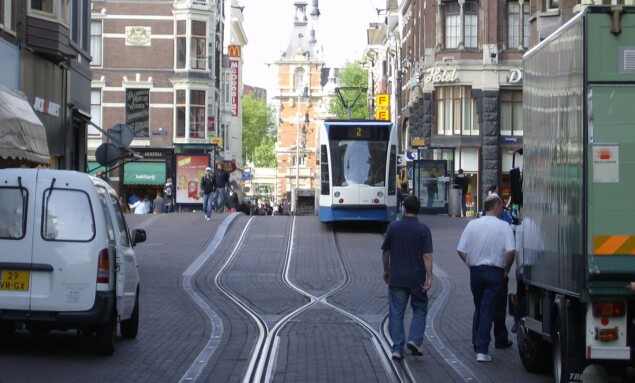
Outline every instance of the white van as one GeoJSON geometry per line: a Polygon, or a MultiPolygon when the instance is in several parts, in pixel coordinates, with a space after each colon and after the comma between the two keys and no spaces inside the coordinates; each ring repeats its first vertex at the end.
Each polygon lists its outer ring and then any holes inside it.
{"type": "Polygon", "coordinates": [[[119,320],[121,336],[125,338],[136,338],[139,318],[139,278],[133,246],[146,240],[146,232],[140,229],[129,231],[115,192],[104,180],[74,171],[42,169],[0,169],[0,331],[7,332],[25,328],[33,333],[45,333],[51,330],[77,329],[79,334],[95,339],[96,347],[99,354],[111,355],[114,351],[117,324],[119,320]]]}

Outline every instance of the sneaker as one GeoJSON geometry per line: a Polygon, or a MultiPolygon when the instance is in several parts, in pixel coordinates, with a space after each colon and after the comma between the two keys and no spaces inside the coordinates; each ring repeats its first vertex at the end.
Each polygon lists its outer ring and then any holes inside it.
{"type": "Polygon", "coordinates": [[[210,221],[210,218],[208,217],[206,217],[206,221],[210,221]]]}
{"type": "Polygon", "coordinates": [[[496,342],[495,344],[495,348],[498,349],[505,349],[510,347],[513,345],[513,341],[512,341],[508,339],[502,342],[496,342]]]}
{"type": "Polygon", "coordinates": [[[395,360],[400,360],[404,357],[402,352],[395,351],[393,352],[392,353],[392,359],[395,360]]]}
{"type": "Polygon", "coordinates": [[[408,341],[407,346],[407,348],[411,351],[412,355],[417,356],[422,356],[423,354],[418,346],[413,342],[412,341],[408,341]]]}
{"type": "Polygon", "coordinates": [[[490,362],[492,359],[491,355],[487,354],[477,353],[477,357],[476,358],[477,362],[490,362]]]}

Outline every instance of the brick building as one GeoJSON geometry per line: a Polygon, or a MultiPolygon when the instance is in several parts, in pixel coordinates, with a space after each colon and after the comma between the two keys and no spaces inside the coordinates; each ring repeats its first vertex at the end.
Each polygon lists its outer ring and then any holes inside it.
{"type": "MultiPolygon", "coordinates": [[[[210,165],[220,160],[227,160],[226,155],[237,150],[226,145],[227,132],[221,130],[234,122],[231,116],[221,120],[221,112],[226,106],[221,96],[221,89],[231,86],[231,76],[222,75],[225,14],[230,5],[221,0],[189,1],[164,0],[148,2],[128,1],[94,1],[92,8],[91,36],[92,70],[91,112],[93,125],[88,132],[88,144],[91,161],[97,161],[95,155],[98,147],[113,140],[101,131],[107,131],[118,124],[127,124],[132,132],[132,139],[129,146],[132,152],[120,151],[127,158],[111,163],[107,170],[110,180],[121,195],[144,194],[155,195],[170,176],[177,183],[178,166],[176,159],[181,155],[206,156],[205,163],[210,165]]],[[[198,203],[197,192],[179,202],[180,194],[177,186],[177,204],[198,203]]],[[[91,171],[105,167],[91,162],[91,171]]],[[[198,182],[198,176],[192,172],[189,180],[198,182]]]]}

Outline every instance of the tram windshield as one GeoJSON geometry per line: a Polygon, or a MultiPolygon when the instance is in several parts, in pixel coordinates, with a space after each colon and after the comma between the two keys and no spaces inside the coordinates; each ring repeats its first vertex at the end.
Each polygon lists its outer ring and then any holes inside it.
{"type": "Polygon", "coordinates": [[[331,141],[330,145],[331,155],[331,162],[333,181],[333,187],[354,185],[385,186],[386,174],[387,142],[383,141],[342,140],[340,141],[331,141]]]}

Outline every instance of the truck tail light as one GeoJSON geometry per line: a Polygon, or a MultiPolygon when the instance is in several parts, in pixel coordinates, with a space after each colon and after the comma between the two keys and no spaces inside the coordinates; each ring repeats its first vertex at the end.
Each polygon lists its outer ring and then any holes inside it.
{"type": "Polygon", "coordinates": [[[109,283],[110,271],[110,260],[109,253],[107,249],[103,249],[99,254],[98,264],[97,277],[97,283],[109,283]]]}
{"type": "Polygon", "coordinates": [[[604,342],[613,341],[618,339],[618,329],[619,328],[615,327],[614,328],[610,328],[600,329],[596,328],[596,337],[595,335],[596,340],[602,341],[604,342]]]}
{"type": "Polygon", "coordinates": [[[621,317],[625,315],[625,302],[594,302],[592,308],[593,306],[593,317],[621,317]]]}

